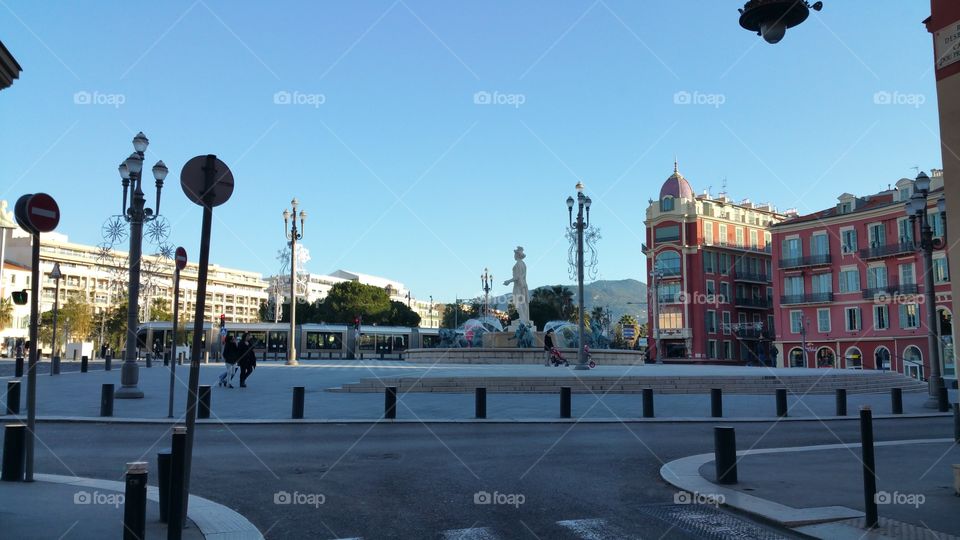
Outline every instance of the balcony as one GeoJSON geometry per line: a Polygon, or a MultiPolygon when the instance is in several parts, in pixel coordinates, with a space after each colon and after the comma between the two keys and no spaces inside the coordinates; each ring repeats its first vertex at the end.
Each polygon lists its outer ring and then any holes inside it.
{"type": "Polygon", "coordinates": [[[782,305],[811,304],[832,302],[834,298],[834,293],[830,292],[822,292],[820,293],[815,293],[788,295],[782,295],[780,299],[781,306],[782,305]]]}
{"type": "Polygon", "coordinates": [[[763,330],[755,328],[745,328],[737,328],[734,330],[734,334],[737,338],[755,340],[760,339],[765,337],[763,330]]]}
{"type": "Polygon", "coordinates": [[[868,248],[860,249],[859,254],[860,258],[865,260],[881,258],[915,252],[915,246],[913,242],[901,242],[892,244],[875,246],[868,248]]]}
{"type": "Polygon", "coordinates": [[[655,273],[659,273],[661,278],[665,278],[667,279],[680,277],[682,272],[680,268],[662,268],[655,270],[655,273]]]}
{"type": "Polygon", "coordinates": [[[734,276],[734,280],[737,281],[757,283],[761,283],[765,284],[771,282],[771,277],[764,273],[758,273],[735,271],[734,276]]]}
{"type": "Polygon", "coordinates": [[[801,257],[797,257],[781,259],[779,261],[781,269],[787,269],[807,267],[828,265],[831,264],[831,256],[828,252],[827,254],[820,254],[801,257]]]}
{"type": "Polygon", "coordinates": [[[656,339],[683,339],[692,337],[692,329],[688,328],[680,328],[678,329],[662,329],[655,332],[653,337],[656,339]]]}
{"type": "Polygon", "coordinates": [[[657,298],[658,298],[658,303],[663,304],[683,304],[686,296],[685,293],[677,293],[675,294],[659,294],[657,298]]]}
{"type": "Polygon", "coordinates": [[[736,297],[733,304],[737,307],[756,309],[772,309],[772,302],[770,299],[759,297],[736,297]]]}
{"type": "Polygon", "coordinates": [[[767,254],[772,254],[772,243],[762,247],[758,246],[745,245],[723,241],[716,241],[714,242],[704,242],[700,245],[710,246],[746,251],[754,253],[767,254]]]}
{"type": "Polygon", "coordinates": [[[903,295],[914,295],[919,293],[919,288],[916,283],[900,284],[893,282],[883,287],[868,288],[863,290],[863,298],[867,300],[881,300],[885,299],[890,300],[892,296],[903,295]]]}

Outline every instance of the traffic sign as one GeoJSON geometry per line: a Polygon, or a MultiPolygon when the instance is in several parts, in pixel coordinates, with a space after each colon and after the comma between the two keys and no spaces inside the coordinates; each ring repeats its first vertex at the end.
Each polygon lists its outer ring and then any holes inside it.
{"type": "Polygon", "coordinates": [[[34,231],[41,232],[50,232],[56,228],[60,219],[60,211],[56,202],[51,196],[44,193],[38,193],[31,196],[25,205],[25,217],[32,226],[34,231]]]}
{"type": "Polygon", "coordinates": [[[215,207],[224,203],[231,197],[234,187],[234,178],[228,166],[213,155],[204,155],[192,158],[184,166],[181,172],[181,187],[189,199],[197,205],[215,207]],[[208,163],[212,164],[214,170],[208,171],[208,163]]]}
{"type": "Polygon", "coordinates": [[[32,194],[27,194],[20,197],[15,204],[15,218],[19,226],[26,231],[31,233],[35,232],[26,216],[26,204],[32,196],[32,194]]]}
{"type": "Polygon", "coordinates": [[[50,273],[50,277],[55,280],[64,277],[60,268],[59,262],[55,262],[53,268],[50,273]]]}
{"type": "Polygon", "coordinates": [[[177,247],[175,253],[175,261],[177,270],[182,270],[186,267],[187,263],[187,254],[186,250],[182,247],[177,247]]]}

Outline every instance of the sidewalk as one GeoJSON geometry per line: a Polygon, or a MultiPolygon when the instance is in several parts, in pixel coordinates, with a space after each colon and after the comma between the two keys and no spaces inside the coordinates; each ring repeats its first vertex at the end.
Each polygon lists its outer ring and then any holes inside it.
{"type": "Polygon", "coordinates": [[[690,493],[696,493],[818,538],[899,538],[960,539],[960,497],[954,496],[952,464],[960,463],[960,446],[948,439],[921,441],[893,441],[877,443],[875,448],[880,528],[869,533],[862,528],[864,506],[863,483],[863,468],[860,445],[832,445],[812,447],[756,450],[738,453],[738,484],[725,486],[715,484],[715,465],[712,454],[693,456],[669,463],[661,469],[661,476],[670,483],[690,493]]]}
{"type": "MultiPolygon", "coordinates": [[[[680,373],[715,374],[741,373],[768,377],[769,371],[758,368],[725,368],[713,366],[657,366],[656,371],[639,367],[601,366],[594,370],[578,372],[540,366],[429,366],[386,361],[343,362],[339,361],[308,361],[297,367],[261,362],[245,388],[221,388],[215,385],[223,365],[201,365],[200,384],[211,385],[211,420],[285,420],[291,418],[292,386],[305,386],[305,420],[377,421],[383,416],[384,400],[382,393],[334,393],[325,390],[365,378],[388,377],[507,375],[568,376],[573,373],[590,377],[654,372],[668,378],[680,373]]],[[[101,365],[87,373],[65,372],[58,376],[38,375],[38,416],[42,418],[99,418],[101,384],[111,383],[120,388],[119,363],[108,373],[101,365]]],[[[398,420],[458,421],[474,419],[474,397],[472,393],[401,393],[397,411],[398,420]]],[[[559,420],[559,394],[523,394],[490,392],[487,397],[487,418],[492,421],[559,420]]],[[[144,399],[114,400],[114,418],[166,420],[169,380],[169,369],[159,364],[139,370],[144,399]]],[[[641,418],[641,395],[573,394],[572,417],[598,421],[641,418]]],[[[704,394],[655,394],[656,419],[709,419],[710,395],[704,394]]],[[[773,420],[775,416],[775,395],[724,394],[724,418],[773,420]]],[[[830,417],[836,413],[834,395],[792,395],[788,395],[789,420],[830,417]]],[[[890,413],[889,394],[849,394],[848,407],[851,419],[860,405],[872,405],[877,416],[890,413]]],[[[178,417],[184,414],[189,367],[181,364],[176,371],[174,415],[178,417]]],[[[922,392],[904,392],[904,414],[931,414],[936,412],[923,407],[927,395],[922,392]]],[[[0,376],[0,406],[5,405],[6,382],[0,376]]],[[[21,416],[26,414],[26,391],[21,387],[21,416]]],[[[804,370],[777,370],[791,373],[787,376],[802,374],[804,370]]]]}

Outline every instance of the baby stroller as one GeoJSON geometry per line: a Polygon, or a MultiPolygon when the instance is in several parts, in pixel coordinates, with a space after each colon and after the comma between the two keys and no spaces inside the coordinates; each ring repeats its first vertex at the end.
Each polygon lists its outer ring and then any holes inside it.
{"type": "Polygon", "coordinates": [[[556,367],[561,365],[569,366],[569,362],[565,359],[558,348],[552,347],[550,351],[550,361],[552,366],[556,367]]]}

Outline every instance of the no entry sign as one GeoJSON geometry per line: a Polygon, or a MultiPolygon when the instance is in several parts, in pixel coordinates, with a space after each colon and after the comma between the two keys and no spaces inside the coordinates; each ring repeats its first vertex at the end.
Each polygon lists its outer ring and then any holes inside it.
{"type": "Polygon", "coordinates": [[[187,263],[187,254],[186,250],[182,247],[176,247],[175,258],[176,266],[177,270],[182,270],[186,267],[187,263]]]}
{"type": "Polygon", "coordinates": [[[21,227],[33,233],[40,233],[53,231],[58,225],[60,217],[60,211],[56,202],[50,195],[43,193],[25,195],[18,200],[15,209],[16,218],[21,227]]]}

